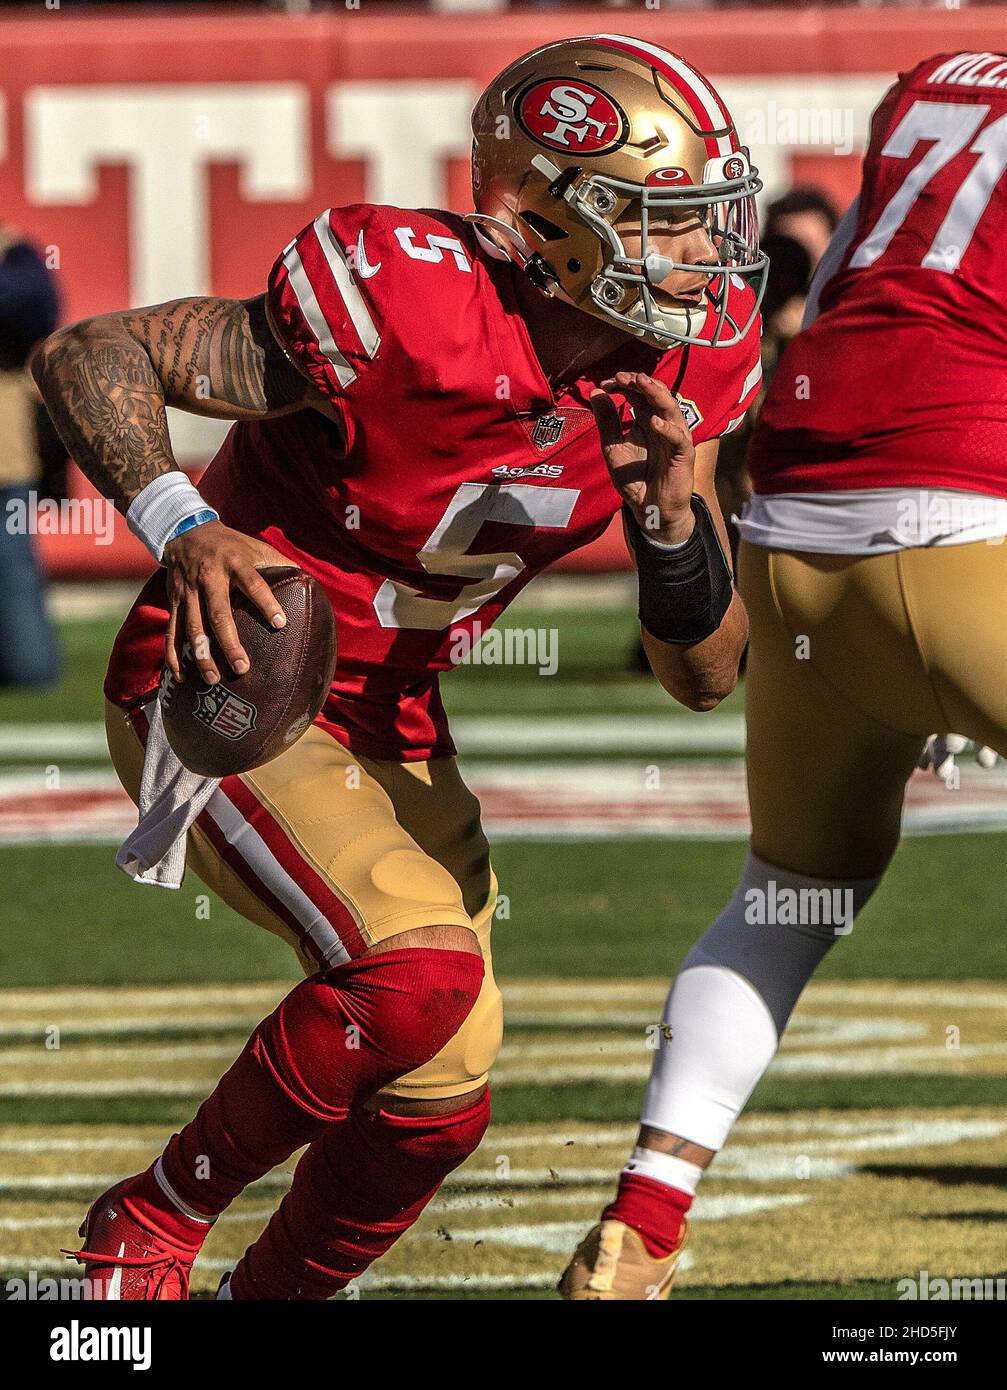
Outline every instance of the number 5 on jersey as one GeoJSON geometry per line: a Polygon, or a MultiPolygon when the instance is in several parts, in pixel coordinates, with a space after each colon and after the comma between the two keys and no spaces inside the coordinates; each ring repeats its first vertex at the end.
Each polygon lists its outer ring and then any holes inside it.
{"type": "Polygon", "coordinates": [[[469,580],[454,599],[429,598],[397,580],[385,579],[374,597],[374,609],[383,628],[442,630],[474,613],[525,570],[525,561],[515,553],[468,554],[482,527],[488,522],[564,530],[569,524],[580,490],[565,488],[545,488],[524,484],[501,485],[469,482],[460,484],[441,520],[417,556],[428,574],[469,580]]]}

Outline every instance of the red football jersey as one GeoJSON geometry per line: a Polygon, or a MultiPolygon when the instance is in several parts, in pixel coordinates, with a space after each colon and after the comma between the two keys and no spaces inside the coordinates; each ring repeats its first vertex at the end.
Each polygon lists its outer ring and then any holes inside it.
{"type": "Polygon", "coordinates": [[[823,287],[819,317],[787,347],[766,398],[750,452],[750,468],[757,493],[910,486],[946,487],[1007,496],[1007,178],[1007,56],[959,53],[929,59],[898,79],[875,112],[863,173],[856,228],[835,276],[823,287]]]}
{"type": "MultiPolygon", "coordinates": [[[[324,585],[336,613],[339,650],[336,677],[320,722],[349,747],[368,757],[407,760],[453,753],[438,689],[438,672],[450,668],[462,629],[487,628],[535,573],[559,557],[599,537],[621,504],[607,473],[589,403],[590,389],[617,370],[647,370],[677,391],[697,443],[718,437],[739,420],[759,387],[759,326],[734,348],[686,348],[662,353],[632,340],[572,385],[550,390],[514,297],[513,270],[460,216],[363,204],[324,212],[283,250],[270,275],[266,302],[275,328],[293,360],[340,410],[342,429],[310,409],[272,420],[236,424],[201,481],[201,491],[228,525],[267,541],[324,585]]],[[[161,573],[142,592],[117,639],[105,688],[110,700],[126,706],[149,695],[160,677],[167,612],[161,573]]],[[[734,313],[748,315],[750,290],[737,281],[734,313]]]]}

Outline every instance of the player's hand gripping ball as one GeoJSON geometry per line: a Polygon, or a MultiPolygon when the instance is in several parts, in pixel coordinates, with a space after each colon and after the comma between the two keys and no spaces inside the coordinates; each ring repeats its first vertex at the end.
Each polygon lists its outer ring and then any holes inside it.
{"type": "Polygon", "coordinates": [[[231,607],[238,636],[251,664],[243,675],[233,674],[215,636],[210,636],[210,655],[222,679],[210,684],[202,675],[188,643],[183,647],[180,679],[164,668],[159,695],[165,731],[171,748],[184,766],[201,775],[220,777],[246,772],[278,757],[304,733],[322,708],[331,684],[336,661],[336,632],[334,614],[325,592],[313,578],[293,566],[270,566],[259,571],[286,614],[286,626],[271,627],[260,610],[245,594],[232,590],[231,607]]]}

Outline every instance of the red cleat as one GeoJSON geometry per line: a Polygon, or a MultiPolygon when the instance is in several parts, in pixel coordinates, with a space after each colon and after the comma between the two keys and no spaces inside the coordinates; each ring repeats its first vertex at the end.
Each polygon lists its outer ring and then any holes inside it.
{"type": "Polygon", "coordinates": [[[187,1300],[189,1296],[189,1274],[198,1249],[176,1244],[139,1224],[125,1209],[119,1198],[128,1179],[114,1185],[93,1203],[78,1232],[84,1242],[82,1250],[61,1252],[85,1265],[88,1284],[85,1297],[92,1301],[161,1300],[187,1300]]]}

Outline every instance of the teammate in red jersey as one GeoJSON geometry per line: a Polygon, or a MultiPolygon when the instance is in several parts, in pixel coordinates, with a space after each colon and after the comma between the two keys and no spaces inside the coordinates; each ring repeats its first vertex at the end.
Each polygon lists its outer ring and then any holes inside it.
{"type": "Polygon", "coordinates": [[[414,1222],[445,1176],[479,1144],[488,1118],[487,1075],[499,1042],[502,1010],[488,955],[495,886],[477,803],[458,775],[437,684],[462,636],[489,625],[538,569],[601,534],[621,504],[638,568],[644,640],[661,684],[693,708],[710,708],[733,686],[748,624],[731,580],[713,482],[717,438],[739,421],[759,384],[758,305],[765,274],[752,203],[759,184],[718,95],[686,62],[664,50],[616,35],[554,43],[517,61],[488,88],[473,113],[474,216],[361,205],[325,211],[283,250],[259,299],[186,301],[86,322],[49,340],[35,374],[68,447],[97,486],[115,498],[164,567],[146,586],[119,633],[106,680],[110,750],[124,784],[136,798],[147,734],[157,742],[156,690],[164,658],[174,672],[187,639],[208,683],[228,678],[210,659],[206,633],[213,628],[234,671],[246,668],[230,615],[229,589],[242,588],[271,620],[283,621],[256,567],[291,560],[322,581],[338,618],[339,663],[330,698],[315,725],[277,761],[217,787],[188,834],[188,864],[246,917],[289,939],[309,975],[252,1034],[236,1064],[151,1168],[99,1198],[83,1225],[84,1259],[97,1287],[123,1298],[185,1297],[190,1267],[208,1227],[242,1189],[306,1144],[288,1196],[225,1286],[230,1298],[323,1299],[344,1287],[414,1222]],[[238,421],[196,492],[175,468],[165,426],[165,403],[238,421]]]}
{"type": "Polygon", "coordinates": [[[962,52],[931,58],[898,79],[875,113],[859,198],[840,225],[813,283],[806,326],[782,356],[752,441],[749,461],[756,491],[741,521],[739,584],[752,624],[746,682],[747,764],[752,820],[751,851],[732,900],[685,959],[664,1012],[668,1037],[656,1055],[636,1148],[620,1180],[618,1195],[575,1255],[563,1279],[567,1297],[603,1300],[667,1297],[695,1187],[772,1058],[798,997],[817,965],[871,896],[898,845],[905,788],[931,730],[955,730],[1001,754],[1007,753],[1007,633],[1001,608],[1007,577],[1007,164],[1007,55],[962,52]]]}

